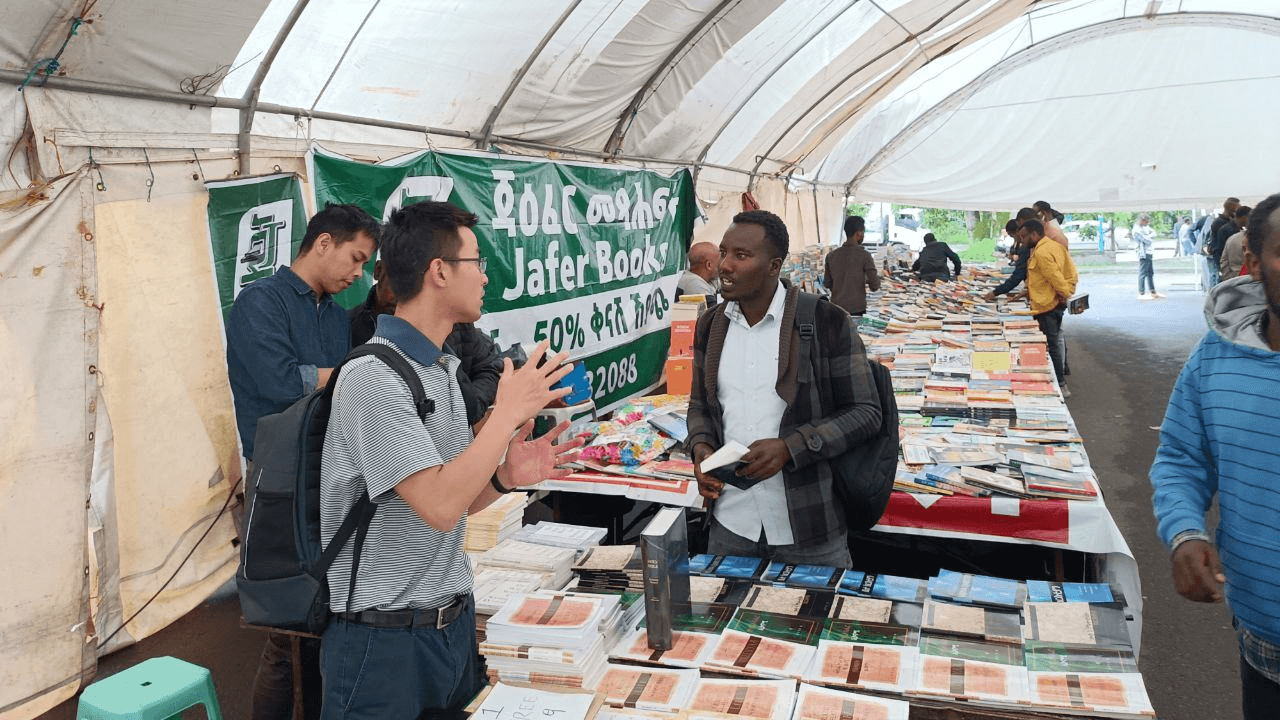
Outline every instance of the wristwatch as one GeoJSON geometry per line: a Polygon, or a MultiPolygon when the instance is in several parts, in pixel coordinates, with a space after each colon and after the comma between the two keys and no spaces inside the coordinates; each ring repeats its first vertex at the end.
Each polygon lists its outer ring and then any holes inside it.
{"type": "Polygon", "coordinates": [[[507,494],[513,491],[513,489],[504,487],[499,480],[496,471],[491,477],[489,482],[496,491],[501,494],[507,494]]]}
{"type": "Polygon", "coordinates": [[[1189,541],[1197,540],[1212,544],[1212,539],[1203,531],[1191,529],[1193,530],[1185,530],[1175,535],[1171,543],[1171,553],[1175,553],[1182,544],[1189,541]]]}

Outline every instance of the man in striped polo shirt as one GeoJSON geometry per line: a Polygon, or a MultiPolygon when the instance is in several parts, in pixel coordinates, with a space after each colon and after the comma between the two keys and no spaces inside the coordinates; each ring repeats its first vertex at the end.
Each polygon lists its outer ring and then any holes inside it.
{"type": "Polygon", "coordinates": [[[1193,352],[1177,380],[1161,430],[1161,441],[1150,475],[1154,490],[1153,503],[1160,536],[1171,548],[1176,591],[1195,602],[1221,602],[1226,597],[1240,642],[1244,719],[1273,718],[1280,703],[1280,424],[1280,293],[1280,193],[1266,198],[1252,213],[1246,237],[1253,275],[1226,280],[1207,293],[1204,310],[1211,329],[1193,352]],[[1215,539],[1206,532],[1205,514],[1217,494],[1220,516],[1215,539]]]}
{"type": "Polygon", "coordinates": [[[539,369],[548,344],[541,342],[528,363],[515,372],[507,359],[490,416],[474,438],[457,378],[458,358],[441,350],[455,323],[479,319],[487,280],[474,231],[477,217],[444,202],[422,202],[393,213],[383,230],[381,256],[398,303],[394,315],[380,315],[372,342],[389,344],[410,361],[435,408],[420,421],[408,386],[391,368],[371,356],[344,365],[336,386],[321,466],[321,532],[327,544],[348,511],[366,491],[377,507],[360,558],[353,596],[348,591],[353,557],[351,543],[344,547],[328,572],[332,610],[337,614],[322,638],[323,718],[416,718],[426,709],[462,709],[486,683],[476,644],[471,568],[462,550],[467,514],[483,509],[508,490],[567,474],[554,468],[578,442],[557,446],[550,441],[566,428],[559,427],[535,441],[527,441],[535,413],[570,390],[550,387],[568,372],[563,352],[539,369]]]}

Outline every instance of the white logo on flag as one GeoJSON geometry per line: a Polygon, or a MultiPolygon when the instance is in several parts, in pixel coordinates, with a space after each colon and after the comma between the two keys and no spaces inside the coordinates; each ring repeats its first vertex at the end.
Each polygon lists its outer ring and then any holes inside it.
{"type": "Polygon", "coordinates": [[[239,221],[235,279],[232,289],[234,298],[247,285],[259,279],[270,276],[290,261],[292,234],[293,200],[287,199],[257,206],[244,213],[239,221]]]}

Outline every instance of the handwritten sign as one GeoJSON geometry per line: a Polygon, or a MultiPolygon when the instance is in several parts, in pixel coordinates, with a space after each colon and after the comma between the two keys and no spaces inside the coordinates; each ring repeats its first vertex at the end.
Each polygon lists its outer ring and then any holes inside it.
{"type": "Polygon", "coordinates": [[[488,695],[472,717],[476,720],[585,720],[588,716],[594,697],[594,693],[560,692],[510,686],[500,682],[492,687],[488,695]]]}

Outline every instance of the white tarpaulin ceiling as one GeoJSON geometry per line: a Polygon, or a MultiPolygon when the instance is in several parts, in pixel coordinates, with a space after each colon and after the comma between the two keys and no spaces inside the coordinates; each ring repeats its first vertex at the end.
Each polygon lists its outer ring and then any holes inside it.
{"type": "Polygon", "coordinates": [[[1063,210],[1208,207],[1233,194],[1251,203],[1280,188],[1280,137],[1267,123],[1280,113],[1280,0],[297,0],[29,0],[7,3],[0,29],[0,80],[22,91],[0,91],[0,356],[14,380],[0,398],[0,574],[0,718],[30,718],[68,698],[93,674],[96,655],[145,637],[190,610],[232,574],[236,560],[228,505],[241,475],[205,219],[206,180],[272,172],[306,173],[304,156],[313,141],[353,157],[382,160],[431,145],[693,169],[707,219],[698,236],[716,240],[746,192],[786,218],[796,246],[837,237],[845,198],[1004,211],[1044,198],[1063,210]]]}
{"type": "MultiPolygon", "coordinates": [[[[1280,4],[1273,0],[536,0],[481,2],[430,0],[235,0],[201,4],[140,0],[42,0],[9,7],[0,35],[3,79],[40,85],[50,57],[58,63],[44,92],[75,90],[167,99],[200,110],[179,127],[156,126],[147,113],[75,112],[86,126],[43,128],[35,145],[62,140],[81,146],[230,148],[245,119],[242,148],[262,150],[274,139],[354,142],[396,147],[496,145],[509,152],[546,151],[696,166],[702,193],[748,189],[759,176],[792,176],[847,190],[855,197],[978,209],[1006,209],[1044,198],[1065,209],[1178,206],[1216,202],[1229,193],[1252,199],[1280,188],[1280,135],[1258,131],[1280,108],[1280,4]]],[[[0,121],[0,138],[9,148],[23,130],[23,93],[11,93],[0,121]]],[[[3,187],[22,186],[20,170],[4,172],[3,187]]]]}

